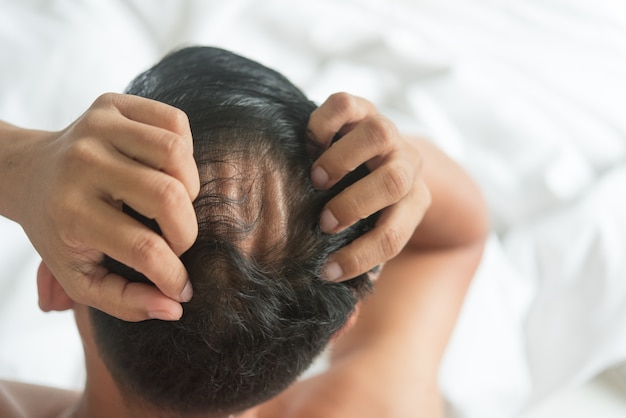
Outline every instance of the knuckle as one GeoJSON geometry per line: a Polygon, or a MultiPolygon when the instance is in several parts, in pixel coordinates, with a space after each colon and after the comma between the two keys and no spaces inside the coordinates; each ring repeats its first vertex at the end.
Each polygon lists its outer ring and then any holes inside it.
{"type": "Polygon", "coordinates": [[[68,132],[71,132],[70,137],[76,140],[84,139],[86,137],[92,136],[100,131],[105,124],[108,110],[103,105],[99,104],[98,98],[90,108],[82,115],[68,128],[68,132]]]}
{"type": "Polygon", "coordinates": [[[168,115],[167,116],[173,128],[177,133],[182,134],[189,132],[189,120],[187,114],[182,110],[178,108],[174,107],[170,107],[168,111],[168,115]]]}
{"type": "Polygon", "coordinates": [[[165,161],[168,166],[179,164],[187,152],[187,148],[182,137],[172,132],[166,131],[162,136],[159,142],[165,155],[165,161]]]}
{"type": "Polygon", "coordinates": [[[100,162],[101,156],[92,140],[86,138],[81,138],[74,141],[68,146],[62,166],[74,173],[77,173],[71,169],[86,167],[92,168],[100,162]]]}
{"type": "Polygon", "coordinates": [[[99,97],[98,96],[94,102],[94,107],[105,107],[114,106],[114,105],[117,99],[118,100],[120,95],[116,93],[109,92],[101,94],[99,97]]]}
{"type": "Polygon", "coordinates": [[[157,190],[157,198],[164,210],[169,212],[176,211],[172,213],[177,213],[177,210],[183,201],[188,200],[188,196],[182,184],[171,178],[167,178],[167,180],[162,181],[157,190]]]}
{"type": "Polygon", "coordinates": [[[400,231],[395,228],[389,227],[383,229],[382,236],[382,241],[380,247],[383,256],[385,261],[390,259],[397,255],[402,249],[405,243],[405,239],[403,235],[400,231]]]}
{"type": "Polygon", "coordinates": [[[397,129],[394,123],[386,118],[381,116],[369,118],[367,122],[368,136],[370,140],[375,145],[386,150],[392,146],[397,135],[397,129]]]}
{"type": "Polygon", "coordinates": [[[132,293],[130,290],[130,282],[125,282],[122,287],[119,298],[115,298],[115,305],[112,306],[116,313],[115,316],[122,318],[128,321],[133,321],[136,314],[131,307],[133,302],[132,293]]]}
{"type": "Polygon", "coordinates": [[[329,103],[332,103],[333,110],[338,113],[344,115],[350,113],[353,108],[355,104],[355,100],[353,96],[347,93],[343,92],[338,92],[340,93],[335,93],[329,97],[329,103]]]}
{"type": "Polygon", "coordinates": [[[159,239],[156,235],[149,233],[146,233],[140,234],[136,238],[131,249],[131,255],[134,261],[135,266],[139,267],[138,271],[143,270],[140,266],[150,265],[156,262],[159,258],[160,246],[159,239]]]}
{"type": "Polygon", "coordinates": [[[100,113],[104,111],[103,109],[91,109],[82,116],[76,126],[77,131],[81,136],[88,135],[91,133],[96,132],[99,127],[101,117],[100,113]]]}
{"type": "Polygon", "coordinates": [[[383,183],[384,191],[392,200],[396,201],[407,194],[411,187],[412,179],[409,171],[405,165],[398,163],[388,165],[383,174],[383,183]]]}

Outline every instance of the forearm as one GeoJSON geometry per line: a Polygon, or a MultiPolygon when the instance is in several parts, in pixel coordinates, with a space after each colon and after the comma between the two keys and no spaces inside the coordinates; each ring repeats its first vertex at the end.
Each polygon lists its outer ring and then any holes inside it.
{"type": "Polygon", "coordinates": [[[487,212],[480,193],[466,172],[432,144],[424,141],[414,140],[424,160],[422,174],[431,195],[431,204],[420,225],[407,245],[399,255],[387,263],[376,285],[374,293],[363,303],[357,324],[337,345],[336,355],[340,356],[356,347],[377,345],[385,356],[396,359],[407,370],[412,368],[412,375],[435,383],[440,361],[459,314],[466,292],[480,260],[484,242],[488,229],[487,212]]]}
{"type": "Polygon", "coordinates": [[[409,138],[419,150],[423,160],[422,177],[427,185],[431,195],[431,204],[409,242],[409,246],[428,250],[450,248],[469,245],[475,242],[484,240],[489,228],[487,209],[479,189],[466,171],[433,144],[425,140],[409,138]]]}
{"type": "Polygon", "coordinates": [[[20,209],[19,202],[24,191],[20,184],[20,179],[29,175],[28,166],[28,160],[25,156],[25,151],[30,144],[26,139],[35,137],[38,132],[19,128],[4,122],[0,121],[0,215],[9,218],[13,220],[17,220],[20,209]]]}
{"type": "Polygon", "coordinates": [[[375,292],[362,304],[358,320],[354,328],[338,341],[334,355],[339,357],[360,347],[375,348],[386,358],[398,363],[404,373],[423,383],[435,383],[441,359],[455,324],[469,284],[482,255],[482,242],[451,249],[427,251],[406,250],[386,265],[376,286],[375,292]]]}

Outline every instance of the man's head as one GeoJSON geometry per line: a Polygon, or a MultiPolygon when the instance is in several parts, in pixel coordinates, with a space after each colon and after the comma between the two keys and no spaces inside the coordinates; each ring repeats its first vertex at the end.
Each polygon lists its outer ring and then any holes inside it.
{"type": "MultiPolygon", "coordinates": [[[[174,412],[226,414],[241,411],[265,400],[282,390],[302,373],[349,317],[359,296],[370,286],[364,275],[343,283],[324,282],[320,277],[322,265],[330,254],[355,239],[372,226],[374,219],[370,218],[338,234],[329,235],[319,232],[318,221],[322,207],[330,198],[367,172],[362,167],[329,191],[315,191],[309,180],[309,170],[313,161],[306,149],[308,117],[316,107],[283,76],[259,64],[219,49],[197,47],[184,49],[168,56],[133,81],[127,92],[167,103],[185,111],[189,118],[194,141],[194,152],[201,180],[201,192],[194,203],[199,224],[199,236],[194,245],[182,257],[194,289],[193,299],[185,305],[183,317],[176,323],[154,320],[137,323],[124,322],[92,308],[90,314],[94,337],[102,358],[125,397],[132,401],[144,401],[156,407],[174,412]]],[[[149,282],[144,276],[108,258],[104,266],[132,280],[149,282]]],[[[127,208],[132,215],[157,229],[155,224],[127,208]]]]}

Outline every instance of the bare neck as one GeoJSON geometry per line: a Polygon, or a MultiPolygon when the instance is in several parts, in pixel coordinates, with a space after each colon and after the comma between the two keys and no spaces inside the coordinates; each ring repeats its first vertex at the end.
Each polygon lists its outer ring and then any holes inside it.
{"type": "MultiPolygon", "coordinates": [[[[84,393],[70,416],[72,418],[107,418],[111,417],[122,418],[182,418],[181,414],[156,409],[144,402],[131,402],[123,397],[111,375],[97,354],[89,353],[86,349],[87,377],[84,393]]],[[[212,413],[189,416],[186,413],[185,417],[196,418],[231,418],[227,415],[216,415],[212,413]]]]}

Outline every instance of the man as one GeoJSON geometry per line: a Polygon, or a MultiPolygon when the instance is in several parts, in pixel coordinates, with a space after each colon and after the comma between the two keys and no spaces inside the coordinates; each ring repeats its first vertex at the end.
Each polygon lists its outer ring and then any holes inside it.
{"type": "MultiPolygon", "coordinates": [[[[341,284],[324,282],[321,276],[342,276],[336,265],[326,263],[329,255],[367,231],[385,224],[385,214],[358,222],[354,226],[340,225],[341,211],[326,204],[333,195],[342,192],[356,200],[389,201],[387,196],[353,194],[355,177],[319,173],[320,161],[313,165],[314,182],[335,183],[328,193],[315,191],[308,179],[316,147],[306,147],[306,126],[332,109],[325,133],[315,139],[325,144],[338,132],[343,136],[333,147],[346,147],[357,137],[374,145],[342,152],[347,173],[365,152],[375,158],[386,143],[402,141],[391,124],[364,101],[338,94],[316,111],[295,87],[273,71],[224,51],[207,48],[190,48],[173,54],[135,80],[128,91],[180,107],[189,115],[202,191],[194,204],[200,231],[195,245],[182,256],[195,291],[180,322],[149,321],[135,324],[121,321],[73,302],[44,265],[39,272],[40,303],[44,309],[74,309],[85,347],[89,380],[79,403],[65,405],[77,416],[228,416],[264,401],[290,384],[348,319],[357,297],[368,287],[367,277],[361,276],[341,284]],[[322,225],[337,233],[326,236],[316,225],[321,212],[322,225]]],[[[420,409],[437,412],[436,369],[467,286],[479,259],[484,235],[484,211],[474,188],[461,171],[432,147],[422,144],[432,166],[428,174],[436,212],[429,212],[404,253],[384,270],[389,279],[381,282],[354,330],[343,339],[337,354],[345,366],[332,368],[327,376],[350,377],[355,370],[376,369],[392,360],[398,365],[381,373],[395,393],[392,404],[373,409],[361,400],[372,416],[406,416],[420,409]],[[412,279],[399,288],[406,275],[412,279]]],[[[427,189],[409,187],[408,174],[419,157],[414,147],[407,145],[402,156],[384,154],[369,164],[374,172],[362,180],[375,184],[383,179],[385,194],[410,195],[409,204],[394,207],[421,219],[415,195],[427,189]],[[392,182],[384,158],[394,159],[392,182]]],[[[265,405],[259,414],[298,416],[308,408],[297,385],[282,397],[265,405]]],[[[316,400],[344,416],[367,416],[360,412],[342,413],[341,402],[353,409],[359,402],[348,397],[318,396],[316,400]]],[[[149,281],[111,259],[105,266],[132,281],[149,281]]],[[[340,395],[346,388],[320,385],[318,377],[309,382],[308,393],[330,390],[340,395]]],[[[126,210],[158,232],[158,227],[131,209],[126,210]]],[[[404,243],[392,233],[390,248],[404,243]]],[[[6,396],[19,397],[19,387],[6,396]]],[[[375,379],[368,379],[359,386],[375,384],[375,379]]],[[[356,180],[364,175],[363,169],[356,171],[356,180]]]]}

